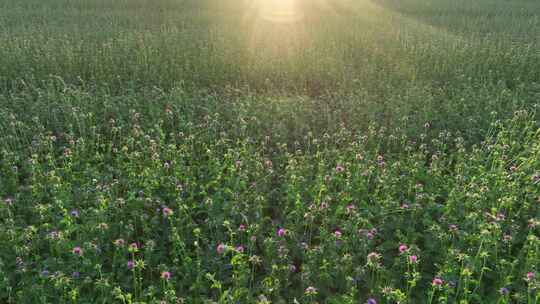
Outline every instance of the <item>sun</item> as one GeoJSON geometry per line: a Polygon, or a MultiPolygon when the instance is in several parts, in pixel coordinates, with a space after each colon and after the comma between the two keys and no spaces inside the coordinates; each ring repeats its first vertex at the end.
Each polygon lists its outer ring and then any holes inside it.
{"type": "Polygon", "coordinates": [[[257,0],[257,4],[259,17],[263,19],[271,22],[280,23],[290,23],[300,21],[303,17],[302,12],[299,7],[299,0],[257,0]]]}

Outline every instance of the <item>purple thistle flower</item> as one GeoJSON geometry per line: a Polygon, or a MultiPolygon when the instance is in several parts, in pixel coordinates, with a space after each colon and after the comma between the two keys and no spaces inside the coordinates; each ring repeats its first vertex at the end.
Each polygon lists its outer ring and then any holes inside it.
{"type": "Polygon", "coordinates": [[[400,253],[401,254],[405,253],[408,249],[407,245],[403,244],[401,244],[398,249],[400,253]]]}
{"type": "Polygon", "coordinates": [[[316,295],[317,293],[317,289],[315,288],[316,287],[310,286],[306,288],[305,293],[307,295],[316,295]]]}
{"type": "Polygon", "coordinates": [[[499,289],[499,293],[502,295],[506,295],[510,293],[508,292],[510,292],[508,288],[504,287],[503,287],[499,289]]]}
{"type": "Polygon", "coordinates": [[[11,206],[13,203],[13,199],[9,197],[4,199],[4,203],[8,206],[11,206]]]}
{"type": "Polygon", "coordinates": [[[120,247],[124,245],[125,243],[124,239],[118,239],[114,241],[115,246],[120,247]]]}
{"type": "Polygon", "coordinates": [[[134,268],[134,262],[131,260],[130,259],[127,263],[127,267],[130,271],[131,270],[134,268]]]}
{"type": "Polygon", "coordinates": [[[416,264],[418,261],[418,257],[416,255],[413,255],[409,256],[409,262],[413,264],[416,264]]]}
{"type": "Polygon", "coordinates": [[[167,271],[163,271],[161,274],[161,278],[167,281],[171,278],[171,273],[167,271]]]}
{"type": "Polygon", "coordinates": [[[377,304],[377,302],[374,298],[370,298],[367,300],[367,304],[377,304]]]}
{"type": "Polygon", "coordinates": [[[443,284],[443,280],[437,277],[433,279],[432,284],[434,286],[441,286],[443,284]]]}
{"type": "Polygon", "coordinates": [[[78,246],[76,248],[75,246],[72,250],[72,253],[77,255],[82,256],[83,252],[82,248],[78,246]]]}
{"type": "Polygon", "coordinates": [[[167,207],[164,207],[162,210],[163,215],[166,217],[173,215],[173,210],[167,207]]]}
{"type": "Polygon", "coordinates": [[[217,250],[216,248],[218,254],[222,254],[224,253],[226,249],[226,245],[225,245],[222,243],[221,243],[217,246],[217,250]]]}
{"type": "Polygon", "coordinates": [[[130,244],[129,247],[129,251],[132,252],[137,252],[139,248],[138,244],[134,242],[130,244]]]}
{"type": "Polygon", "coordinates": [[[535,273],[533,272],[528,272],[526,275],[526,280],[528,281],[532,281],[535,277],[535,273]]]}
{"type": "Polygon", "coordinates": [[[277,234],[280,238],[281,237],[285,236],[286,232],[287,231],[283,228],[279,228],[281,229],[278,229],[277,234]]]}

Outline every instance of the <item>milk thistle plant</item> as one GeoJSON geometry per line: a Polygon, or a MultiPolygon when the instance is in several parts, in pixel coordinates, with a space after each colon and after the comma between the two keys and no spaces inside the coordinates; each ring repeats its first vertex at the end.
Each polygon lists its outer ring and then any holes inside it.
{"type": "Polygon", "coordinates": [[[540,5],[537,1],[475,0],[333,0],[225,1],[203,0],[85,0],[0,0],[0,295],[0,303],[342,303],[393,304],[540,303],[540,114],[540,5]]]}

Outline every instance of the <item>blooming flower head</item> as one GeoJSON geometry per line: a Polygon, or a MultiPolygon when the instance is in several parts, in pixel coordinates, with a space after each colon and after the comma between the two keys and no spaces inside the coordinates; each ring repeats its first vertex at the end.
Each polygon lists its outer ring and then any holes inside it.
{"type": "Polygon", "coordinates": [[[173,215],[174,211],[173,213],[173,210],[167,207],[164,207],[162,210],[163,215],[166,217],[173,215]]]}
{"type": "Polygon", "coordinates": [[[171,273],[167,271],[163,271],[161,274],[161,278],[168,281],[171,277],[171,273]]]}
{"type": "Polygon", "coordinates": [[[367,304],[377,304],[377,302],[374,298],[370,298],[367,300],[367,304]]]}
{"type": "Polygon", "coordinates": [[[335,231],[334,232],[334,236],[337,238],[341,238],[342,234],[342,233],[339,229],[335,231]]]}
{"type": "Polygon", "coordinates": [[[316,287],[310,286],[306,288],[305,293],[307,295],[316,295],[317,293],[317,289],[315,288],[316,287]]]}
{"type": "Polygon", "coordinates": [[[366,237],[369,241],[370,240],[374,239],[377,233],[377,229],[375,228],[373,228],[369,230],[364,229],[360,229],[358,232],[362,235],[366,237]]]}
{"type": "Polygon", "coordinates": [[[235,250],[240,253],[243,253],[244,251],[244,247],[241,245],[240,245],[236,247],[235,250]]]}
{"type": "Polygon", "coordinates": [[[83,251],[81,247],[77,246],[78,247],[74,247],[72,250],[72,253],[80,256],[83,254],[83,251]]]}
{"type": "Polygon", "coordinates": [[[11,206],[13,203],[13,199],[9,197],[4,199],[4,203],[8,206],[11,206]]]}
{"type": "Polygon", "coordinates": [[[418,257],[416,255],[413,255],[409,256],[409,262],[412,264],[416,264],[418,261],[418,257]]]}
{"type": "Polygon", "coordinates": [[[134,268],[134,262],[131,260],[130,259],[127,263],[127,268],[130,270],[134,268]]]}
{"type": "Polygon", "coordinates": [[[372,252],[368,254],[367,257],[368,262],[373,263],[375,263],[379,261],[381,257],[381,255],[376,252],[372,252]]]}
{"type": "Polygon", "coordinates": [[[79,216],[79,211],[77,210],[72,210],[70,213],[71,216],[74,217],[78,218],[79,216]]]}
{"type": "Polygon", "coordinates": [[[441,286],[443,284],[443,280],[437,277],[433,279],[432,284],[434,286],[441,286]]]}
{"type": "Polygon", "coordinates": [[[337,165],[335,169],[337,173],[340,173],[344,171],[344,167],[340,165],[337,165]]]}
{"type": "Polygon", "coordinates": [[[277,234],[280,238],[281,237],[285,236],[286,232],[287,231],[283,228],[279,228],[281,229],[278,229],[277,234]]]}
{"type": "Polygon", "coordinates": [[[216,248],[218,254],[222,254],[224,253],[226,249],[226,245],[225,245],[222,243],[221,243],[217,246],[217,250],[216,248]]]}
{"type": "Polygon", "coordinates": [[[499,293],[502,295],[506,295],[509,294],[509,289],[505,287],[503,287],[499,289],[499,293]]]}
{"type": "Polygon", "coordinates": [[[408,246],[404,244],[401,244],[398,249],[400,253],[401,254],[405,253],[408,249],[408,246]]]}
{"type": "Polygon", "coordinates": [[[131,243],[129,246],[130,253],[132,250],[132,252],[136,252],[138,249],[139,248],[137,243],[133,242],[135,243],[131,243]]]}
{"type": "Polygon", "coordinates": [[[54,230],[50,232],[48,236],[50,237],[48,238],[55,239],[59,239],[61,236],[61,232],[57,231],[58,230],[54,230]]]}
{"type": "Polygon", "coordinates": [[[120,247],[124,245],[125,243],[124,239],[120,239],[122,238],[115,240],[114,242],[115,246],[120,247]]]}
{"type": "Polygon", "coordinates": [[[72,273],[72,278],[75,279],[79,278],[80,277],[80,273],[77,271],[76,271],[72,273]]]}
{"type": "Polygon", "coordinates": [[[290,266],[289,264],[289,271],[294,273],[295,272],[297,271],[297,267],[295,265],[291,264],[290,266]]]}
{"type": "Polygon", "coordinates": [[[528,281],[532,281],[535,277],[535,273],[533,272],[528,272],[526,275],[526,280],[528,281]]]}
{"type": "Polygon", "coordinates": [[[246,225],[244,224],[240,224],[238,230],[243,232],[244,231],[246,230],[246,225]]]}

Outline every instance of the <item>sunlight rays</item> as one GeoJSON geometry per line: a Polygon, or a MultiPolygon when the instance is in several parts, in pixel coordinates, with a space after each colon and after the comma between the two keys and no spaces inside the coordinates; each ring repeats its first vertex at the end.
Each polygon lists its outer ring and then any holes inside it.
{"type": "Polygon", "coordinates": [[[301,4],[301,0],[247,0],[248,5],[243,20],[243,26],[247,29],[249,37],[247,46],[248,60],[257,61],[264,57],[265,61],[280,62],[283,60],[291,60],[300,54],[301,50],[310,46],[308,34],[305,25],[306,24],[305,13],[302,9],[301,4]]]}
{"type": "Polygon", "coordinates": [[[303,13],[299,6],[300,6],[299,0],[254,0],[254,4],[257,10],[258,18],[274,23],[293,23],[301,21],[304,17],[303,13]]]}
{"type": "Polygon", "coordinates": [[[242,66],[241,73],[248,78],[262,74],[271,75],[270,80],[291,78],[297,73],[310,69],[313,75],[320,74],[338,74],[362,65],[369,66],[370,62],[378,62],[379,69],[385,69],[406,79],[416,79],[419,71],[408,55],[413,49],[408,48],[409,42],[422,38],[459,44],[462,40],[443,30],[423,23],[391,10],[371,0],[245,0],[241,25],[244,37],[242,55],[246,64],[242,66]],[[320,57],[313,61],[312,50],[321,48],[331,55],[337,48],[343,52],[337,56],[320,57]],[[350,46],[350,41],[361,41],[366,39],[371,40],[370,46],[361,44],[354,48],[350,46]],[[327,34],[332,31],[341,32],[339,39],[327,34]],[[411,24],[405,30],[397,24],[411,24]],[[361,58],[350,63],[350,58],[361,58]],[[341,20],[348,20],[347,24],[341,20]]]}

